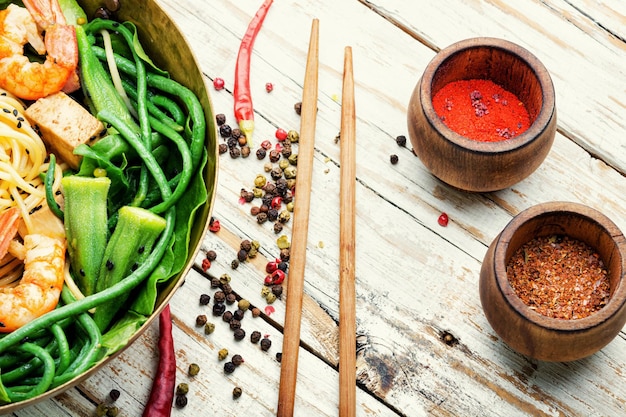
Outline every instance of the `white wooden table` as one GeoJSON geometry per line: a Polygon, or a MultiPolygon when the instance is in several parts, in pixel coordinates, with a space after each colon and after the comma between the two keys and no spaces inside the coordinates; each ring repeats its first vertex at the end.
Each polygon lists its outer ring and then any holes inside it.
{"type": "MultiPolygon", "coordinates": [[[[259,225],[239,198],[241,188],[251,189],[256,174],[263,173],[263,162],[253,155],[261,140],[272,139],[277,128],[298,130],[300,121],[292,106],[301,99],[311,20],[320,19],[320,57],[318,117],[296,403],[296,416],[332,416],[338,414],[339,143],[341,89],[344,46],[353,46],[357,118],[357,396],[358,416],[411,416],[434,415],[475,416],[614,416],[626,414],[626,334],[622,332],[613,342],[591,357],[572,363],[541,363],[515,353],[499,339],[483,316],[478,293],[479,269],[488,245],[513,216],[530,205],[553,200],[577,201],[599,209],[626,231],[626,3],[620,0],[521,0],[506,2],[455,0],[334,0],[276,0],[255,43],[250,77],[256,113],[255,150],[247,160],[221,155],[214,215],[222,224],[220,233],[206,235],[196,266],[171,301],[178,368],[177,382],[189,383],[188,406],[173,410],[172,416],[275,416],[281,367],[275,356],[281,349],[285,299],[274,302],[275,313],[241,321],[248,335],[256,329],[274,342],[267,353],[248,340],[235,341],[228,326],[198,302],[199,294],[213,292],[199,265],[208,249],[219,255],[208,272],[212,276],[231,275],[234,292],[264,310],[266,304],[261,296],[265,263],[279,254],[271,223],[259,225]],[[552,75],[557,97],[558,131],[553,148],[542,166],[530,177],[507,190],[485,194],[468,194],[451,188],[432,177],[410,149],[397,147],[395,137],[407,134],[406,109],[412,89],[436,51],[456,41],[473,36],[499,37],[521,44],[540,58],[552,75]],[[261,245],[259,257],[232,270],[231,263],[243,239],[257,240],[261,245]],[[228,376],[216,353],[224,347],[247,361],[228,376]],[[208,337],[195,324],[195,317],[204,312],[216,323],[216,331],[208,337]],[[186,376],[189,363],[198,363],[202,369],[194,379],[186,376]],[[444,211],[451,220],[446,228],[438,225],[437,218],[444,211]],[[233,387],[241,387],[244,395],[234,401],[231,394],[233,387]],[[265,93],[265,82],[273,82],[274,91],[265,93]],[[398,165],[389,163],[391,153],[399,156],[398,165]],[[454,342],[443,343],[449,334],[454,342]]],[[[234,125],[232,88],[236,54],[242,35],[262,0],[158,0],[187,37],[206,76],[215,112],[226,114],[228,123],[234,125]],[[215,91],[211,85],[215,76],[226,80],[226,90],[215,91]]],[[[156,369],[157,322],[148,332],[100,372],[61,396],[15,412],[15,416],[90,416],[113,388],[122,391],[116,403],[124,416],[140,416],[156,369]]],[[[290,223],[281,234],[291,235],[290,223]]]]}

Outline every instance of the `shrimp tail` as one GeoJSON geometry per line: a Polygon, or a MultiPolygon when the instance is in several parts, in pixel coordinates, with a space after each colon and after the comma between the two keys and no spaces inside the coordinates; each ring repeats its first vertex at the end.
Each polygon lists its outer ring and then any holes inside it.
{"type": "Polygon", "coordinates": [[[6,255],[11,241],[15,236],[18,230],[20,214],[18,207],[13,207],[3,212],[0,216],[0,260],[6,255]]]}

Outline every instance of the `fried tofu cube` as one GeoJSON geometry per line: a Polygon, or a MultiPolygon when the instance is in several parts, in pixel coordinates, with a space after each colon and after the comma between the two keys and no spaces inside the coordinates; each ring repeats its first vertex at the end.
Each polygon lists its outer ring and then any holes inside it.
{"type": "Polygon", "coordinates": [[[40,135],[50,153],[54,153],[57,158],[62,160],[75,170],[79,167],[81,156],[73,154],[74,149],[81,144],[92,144],[101,137],[105,131],[104,125],[92,115],[80,104],[63,92],[59,92],[36,101],[26,109],[25,115],[33,127],[40,135]]]}

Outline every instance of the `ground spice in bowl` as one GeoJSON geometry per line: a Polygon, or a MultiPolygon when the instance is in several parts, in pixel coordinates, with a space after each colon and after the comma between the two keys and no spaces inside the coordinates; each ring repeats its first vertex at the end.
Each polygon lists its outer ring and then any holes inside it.
{"type": "Polygon", "coordinates": [[[595,250],[584,242],[566,236],[552,235],[533,239],[518,249],[507,263],[507,277],[517,296],[534,311],[548,317],[571,320],[584,318],[602,309],[610,299],[610,286],[607,269],[595,250]]]}
{"type": "Polygon", "coordinates": [[[432,98],[432,104],[437,114],[447,127],[459,134],[473,140],[487,142],[501,141],[517,136],[527,130],[531,126],[530,117],[525,105],[516,95],[490,80],[484,79],[470,79],[450,82],[443,86],[432,98]]]}

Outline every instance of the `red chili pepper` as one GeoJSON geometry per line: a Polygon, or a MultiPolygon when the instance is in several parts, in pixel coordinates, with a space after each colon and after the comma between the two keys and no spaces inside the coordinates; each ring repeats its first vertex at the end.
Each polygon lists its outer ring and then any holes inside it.
{"type": "Polygon", "coordinates": [[[150,395],[143,413],[143,417],[170,417],[175,390],[176,364],[172,331],[172,324],[169,303],[161,312],[159,318],[159,329],[160,335],[158,344],[160,357],[156,375],[154,379],[150,395]]]}
{"type": "Polygon", "coordinates": [[[241,130],[246,137],[249,145],[252,146],[252,133],[254,129],[254,116],[252,100],[250,89],[250,63],[253,44],[271,5],[274,0],[265,0],[249,24],[245,34],[241,42],[236,63],[234,89],[233,93],[234,97],[234,110],[235,116],[241,130]]]}

